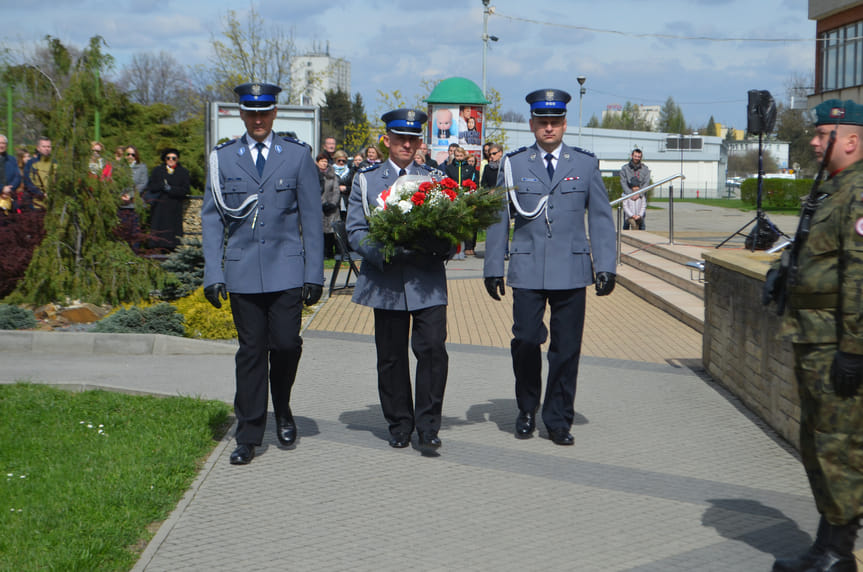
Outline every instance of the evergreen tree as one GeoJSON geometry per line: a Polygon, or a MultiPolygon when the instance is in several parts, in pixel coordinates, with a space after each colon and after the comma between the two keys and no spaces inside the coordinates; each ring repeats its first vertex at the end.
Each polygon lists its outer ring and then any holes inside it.
{"type": "Polygon", "coordinates": [[[659,126],[659,132],[670,133],[684,134],[690,131],[686,124],[682,110],[674,101],[672,97],[669,97],[660,109],[659,126]]]}
{"type": "Polygon", "coordinates": [[[713,116],[711,115],[708,121],[705,131],[705,135],[710,136],[718,136],[719,134],[718,127],[713,116]]]}
{"type": "Polygon", "coordinates": [[[112,64],[112,58],[101,51],[102,38],[94,36],[80,57],[69,63],[68,86],[54,102],[50,116],[49,135],[53,143],[52,159],[55,163],[50,182],[45,219],[45,237],[35,252],[24,278],[8,298],[10,302],[42,304],[67,298],[84,300],[92,303],[134,301],[147,297],[151,291],[162,286],[164,275],[157,265],[148,260],[136,257],[128,245],[115,236],[119,192],[129,181],[106,179],[90,173],[89,164],[94,111],[100,107],[102,92],[98,76],[112,64]]]}

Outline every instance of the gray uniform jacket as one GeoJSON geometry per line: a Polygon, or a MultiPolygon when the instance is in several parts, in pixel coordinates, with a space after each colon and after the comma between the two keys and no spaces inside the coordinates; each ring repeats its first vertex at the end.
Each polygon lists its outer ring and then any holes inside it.
{"type": "MultiPolygon", "coordinates": [[[[350,195],[346,226],[351,247],[362,255],[363,261],[352,299],[355,303],[379,309],[411,311],[447,304],[447,291],[445,266],[443,260],[419,254],[409,263],[385,263],[380,247],[365,241],[369,227],[362,204],[364,184],[366,189],[365,198],[371,212],[377,205],[376,200],[380,194],[392,185],[398,177],[398,171],[390,161],[360,170],[354,178],[350,195]]],[[[428,175],[439,181],[443,174],[429,167],[412,163],[407,169],[407,173],[413,175],[428,175]]]]}
{"type": "MultiPolygon", "coordinates": [[[[510,287],[540,290],[560,290],[582,288],[594,282],[593,271],[616,272],[615,227],[606,190],[603,184],[596,157],[587,151],[562,145],[553,180],[549,182],[542,150],[536,145],[509,153],[502,162],[497,184],[505,187],[507,164],[511,170],[512,184],[519,204],[524,212],[534,211],[544,197],[548,197],[546,208],[532,219],[514,212],[515,226],[511,244],[507,281],[510,287]],[[590,242],[586,237],[585,214],[590,234],[590,242]]],[[[484,277],[504,276],[504,260],[508,238],[510,205],[501,211],[501,221],[488,228],[484,266],[484,277]]]]}
{"type": "Polygon", "coordinates": [[[321,208],[321,191],[317,168],[306,145],[294,139],[275,137],[270,149],[262,176],[258,174],[244,137],[215,147],[218,158],[218,173],[209,172],[202,208],[203,251],[205,259],[204,286],[225,282],[228,291],[243,294],[277,292],[293,288],[302,287],[304,283],[323,284],[323,238],[321,208]],[[222,216],[214,201],[213,177],[218,177],[225,206],[236,209],[250,196],[257,195],[258,200],[251,213],[245,217],[222,216]],[[227,245],[223,239],[227,232],[227,245]]]}

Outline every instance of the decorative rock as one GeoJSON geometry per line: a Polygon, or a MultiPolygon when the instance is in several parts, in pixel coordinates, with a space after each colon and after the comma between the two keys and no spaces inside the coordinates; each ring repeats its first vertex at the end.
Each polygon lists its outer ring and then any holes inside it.
{"type": "Polygon", "coordinates": [[[53,304],[50,303],[39,307],[34,310],[34,316],[39,320],[52,320],[56,318],[57,312],[57,307],[53,304]]]}
{"type": "Polygon", "coordinates": [[[106,315],[106,311],[104,309],[89,303],[81,303],[81,304],[63,309],[59,314],[71,323],[87,323],[96,322],[106,315]]]}

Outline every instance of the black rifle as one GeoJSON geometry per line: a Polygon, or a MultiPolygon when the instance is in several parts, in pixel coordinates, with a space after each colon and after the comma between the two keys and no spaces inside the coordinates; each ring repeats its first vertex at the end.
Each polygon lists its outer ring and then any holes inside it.
{"type": "Polygon", "coordinates": [[[766,305],[772,300],[776,301],[778,315],[783,315],[791,287],[796,284],[799,267],[798,261],[800,253],[810,233],[812,218],[819,204],[819,189],[826,166],[830,158],[836,138],[835,128],[830,134],[827,146],[811,189],[802,208],[797,229],[790,249],[786,249],[781,256],[780,266],[769,271],[765,282],[762,302],[766,305]]]}

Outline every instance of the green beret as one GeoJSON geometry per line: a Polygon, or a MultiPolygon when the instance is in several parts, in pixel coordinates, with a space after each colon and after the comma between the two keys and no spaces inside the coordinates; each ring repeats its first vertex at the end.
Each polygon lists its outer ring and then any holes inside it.
{"type": "Polygon", "coordinates": [[[830,99],[821,103],[814,108],[815,120],[815,126],[834,124],[859,125],[863,127],[863,105],[858,104],[851,100],[830,99]]]}

